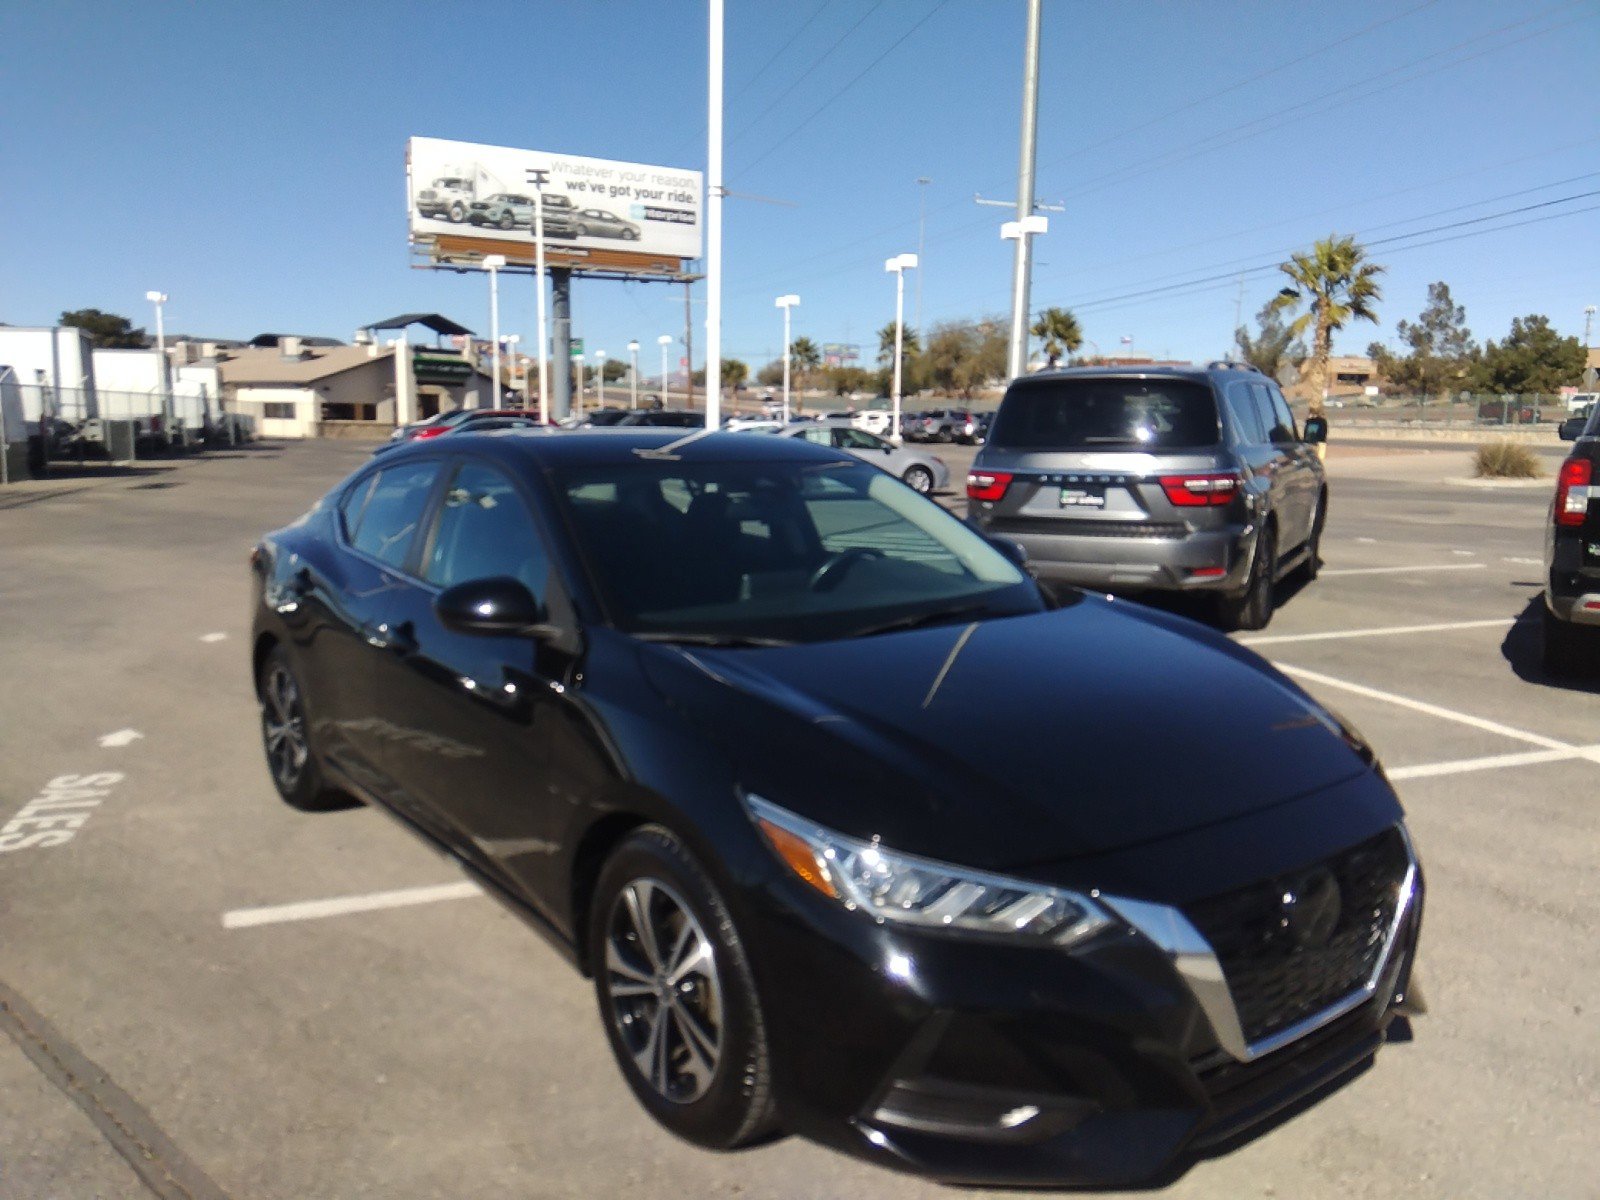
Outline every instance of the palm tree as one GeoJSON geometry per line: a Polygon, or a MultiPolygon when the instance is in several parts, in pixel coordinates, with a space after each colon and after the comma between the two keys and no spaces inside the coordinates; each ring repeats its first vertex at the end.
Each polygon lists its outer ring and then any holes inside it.
{"type": "Polygon", "coordinates": [[[1044,349],[1050,367],[1056,367],[1064,351],[1068,354],[1075,353],[1083,343],[1083,336],[1077,318],[1069,309],[1052,307],[1044,310],[1030,331],[1033,336],[1044,339],[1044,349]]]}
{"type": "MultiPolygon", "coordinates": [[[[892,365],[896,331],[896,324],[892,322],[883,327],[878,333],[879,341],[878,362],[887,365],[892,365]]],[[[902,358],[908,358],[920,353],[920,340],[915,329],[907,326],[902,329],[902,358]]]]}
{"type": "Polygon", "coordinates": [[[1312,350],[1305,375],[1311,394],[1312,411],[1320,412],[1326,388],[1332,334],[1355,318],[1377,323],[1375,303],[1383,297],[1377,278],[1386,268],[1366,261],[1366,252],[1352,237],[1332,235],[1315,243],[1309,252],[1296,254],[1278,269],[1291,280],[1270,303],[1273,310],[1292,311],[1305,301],[1308,308],[1289,327],[1290,337],[1298,337],[1308,329],[1312,330],[1312,350]]]}
{"type": "Polygon", "coordinates": [[[822,357],[818,347],[809,337],[802,336],[793,339],[790,344],[790,350],[792,369],[797,378],[796,383],[797,390],[803,390],[807,376],[821,365],[822,357]]]}

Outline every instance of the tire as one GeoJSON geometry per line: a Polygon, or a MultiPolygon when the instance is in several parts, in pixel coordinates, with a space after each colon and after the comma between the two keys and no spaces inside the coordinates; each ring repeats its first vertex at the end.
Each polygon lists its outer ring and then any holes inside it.
{"type": "Polygon", "coordinates": [[[579,237],[585,237],[589,235],[588,227],[582,224],[579,224],[574,227],[574,236],[579,237]]]}
{"type": "Polygon", "coordinates": [[[274,648],[263,663],[257,683],[257,694],[261,709],[263,745],[274,786],[283,800],[297,810],[309,812],[332,811],[356,806],[357,801],[325,784],[317,757],[310,743],[308,718],[304,693],[284,650],[280,645],[274,648]]]}
{"type": "Polygon", "coordinates": [[[508,213],[502,215],[498,223],[498,227],[503,230],[509,230],[513,228],[515,223],[513,217],[508,213]]]}
{"type": "Polygon", "coordinates": [[[1542,664],[1547,674],[1557,678],[1572,678],[1595,672],[1600,661],[1600,631],[1585,628],[1558,618],[1545,603],[1542,607],[1542,664]]]}
{"type": "Polygon", "coordinates": [[[1321,566],[1320,543],[1326,519],[1326,507],[1327,495],[1324,491],[1319,493],[1315,505],[1310,535],[1307,544],[1307,558],[1300,568],[1301,576],[1306,583],[1313,582],[1319,575],[1321,566]]]}
{"type": "Polygon", "coordinates": [[[618,1066],[642,1107],[670,1132],[703,1147],[727,1151],[767,1137],[776,1123],[769,1053],[761,1007],[742,942],[718,890],[680,840],[666,828],[651,825],[633,832],[621,843],[602,868],[589,909],[588,945],[600,1015],[618,1066]],[[683,983],[674,989],[667,977],[675,961],[683,983]],[[650,952],[637,913],[659,949],[650,952]],[[660,1059],[652,1051],[657,1044],[664,1048],[660,1059]]]}
{"type": "Polygon", "coordinates": [[[1216,605],[1218,623],[1226,632],[1263,630],[1270,621],[1273,611],[1277,557],[1276,527],[1267,523],[1258,536],[1249,574],[1245,587],[1240,593],[1219,595],[1216,605]]]}
{"type": "Polygon", "coordinates": [[[919,465],[912,465],[902,474],[902,480],[915,491],[925,496],[932,493],[934,486],[934,478],[932,472],[926,467],[919,465]]]}
{"type": "Polygon", "coordinates": [[[621,235],[624,240],[635,241],[639,239],[640,235],[638,231],[630,228],[623,231],[621,235]]]}
{"type": "Polygon", "coordinates": [[[453,223],[459,224],[466,218],[466,211],[464,206],[457,202],[451,205],[448,211],[448,218],[453,223]]]}

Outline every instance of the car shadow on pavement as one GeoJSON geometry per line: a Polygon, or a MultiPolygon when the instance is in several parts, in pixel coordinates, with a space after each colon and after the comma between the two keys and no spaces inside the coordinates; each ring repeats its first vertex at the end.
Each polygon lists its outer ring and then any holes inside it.
{"type": "Polygon", "coordinates": [[[1578,673],[1565,677],[1553,675],[1543,667],[1542,649],[1543,591],[1533,594],[1502,641],[1501,653],[1519,679],[1537,685],[1600,695],[1600,655],[1595,656],[1591,670],[1586,674],[1578,673]]]}

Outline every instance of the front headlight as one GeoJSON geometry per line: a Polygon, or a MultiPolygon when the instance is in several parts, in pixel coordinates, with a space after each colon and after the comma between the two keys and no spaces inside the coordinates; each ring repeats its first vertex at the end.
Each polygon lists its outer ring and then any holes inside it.
{"type": "Polygon", "coordinates": [[[1069,947],[1081,943],[1114,923],[1113,918],[1089,896],[1037,883],[988,874],[892,851],[878,842],[862,842],[824,828],[754,795],[745,799],[755,823],[779,858],[796,876],[821,894],[878,920],[923,928],[1000,935],[1069,947]]]}

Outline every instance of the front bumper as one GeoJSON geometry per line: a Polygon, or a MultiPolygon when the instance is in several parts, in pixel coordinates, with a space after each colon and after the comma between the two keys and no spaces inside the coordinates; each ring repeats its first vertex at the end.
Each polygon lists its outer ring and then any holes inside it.
{"type": "Polygon", "coordinates": [[[798,885],[781,885],[779,907],[748,936],[763,1001],[784,1118],[793,1131],[881,1164],[954,1183],[1020,1186],[1120,1186],[1148,1180],[1209,1149],[1247,1135],[1277,1114],[1344,1082],[1370,1062],[1407,988],[1422,915],[1419,876],[1379,976],[1365,998],[1296,1039],[1242,1059],[1231,1050],[1171,953],[1131,926],[1073,951],[904,933],[849,914],[798,885]]]}

